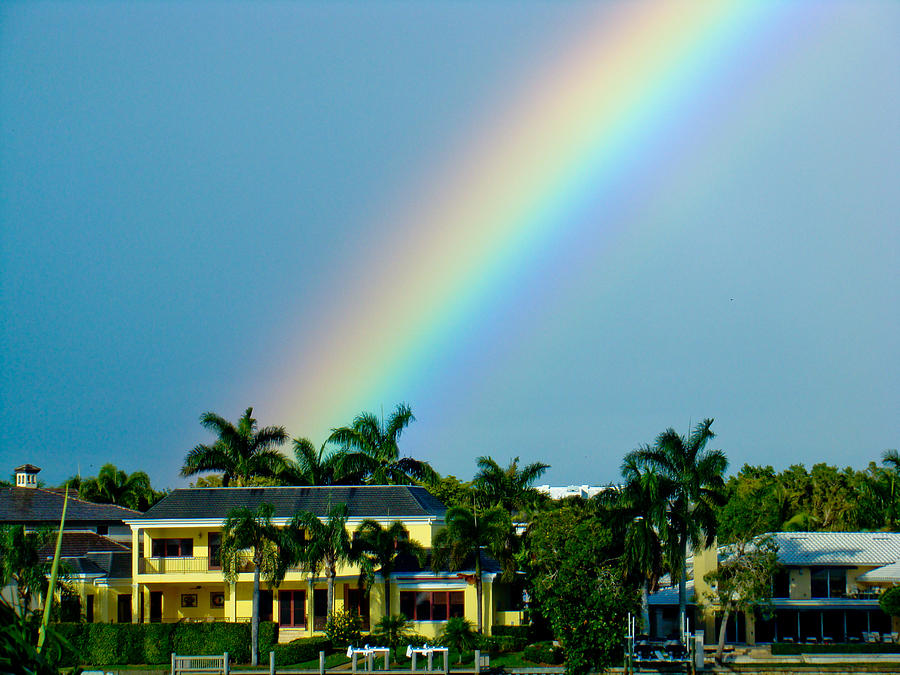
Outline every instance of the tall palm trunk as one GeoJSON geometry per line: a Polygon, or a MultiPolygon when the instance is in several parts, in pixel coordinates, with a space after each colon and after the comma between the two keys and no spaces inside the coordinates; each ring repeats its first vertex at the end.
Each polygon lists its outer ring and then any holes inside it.
{"type": "Polygon", "coordinates": [[[387,616],[391,616],[390,605],[390,578],[386,575],[384,578],[384,607],[385,609],[384,614],[387,616]]]}
{"type": "Polygon", "coordinates": [[[327,615],[333,612],[334,606],[334,593],[336,574],[336,565],[334,562],[330,562],[327,567],[326,571],[327,591],[327,598],[326,602],[327,604],[326,621],[327,619],[327,615]]]}
{"type": "Polygon", "coordinates": [[[475,580],[477,604],[477,633],[483,633],[483,597],[482,578],[480,556],[480,547],[476,547],[475,554],[475,580]]]}
{"type": "Polygon", "coordinates": [[[682,541],[681,552],[681,562],[680,560],[681,569],[679,583],[679,634],[684,641],[684,631],[686,611],[686,581],[687,563],[686,559],[687,555],[687,538],[685,534],[682,541]]]}
{"type": "Polygon", "coordinates": [[[254,574],[254,579],[251,624],[251,663],[254,667],[258,665],[258,639],[259,617],[260,587],[260,573],[261,561],[255,559],[254,574]]]}
{"type": "Polygon", "coordinates": [[[649,581],[644,578],[641,589],[641,609],[642,631],[649,636],[650,630],[649,601],[649,581]]]}

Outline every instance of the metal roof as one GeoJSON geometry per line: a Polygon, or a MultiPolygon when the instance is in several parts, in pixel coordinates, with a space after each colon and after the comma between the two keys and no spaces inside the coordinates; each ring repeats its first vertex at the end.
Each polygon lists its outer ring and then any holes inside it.
{"type": "Polygon", "coordinates": [[[900,583],[900,561],[874,569],[859,575],[856,579],[860,581],[872,583],[880,583],[884,582],[893,583],[900,583]]]}
{"type": "Polygon", "coordinates": [[[308,511],[319,517],[326,517],[333,505],[347,504],[349,518],[366,518],[443,517],[447,507],[422,487],[410,486],[324,486],[320,487],[247,487],[175,489],[136,520],[224,519],[230,510],[236,507],[243,507],[254,510],[263,503],[273,504],[276,518],[289,518],[301,511],[308,511]]]}
{"type": "Polygon", "coordinates": [[[778,532],[771,535],[779,547],[778,556],[781,563],[787,565],[842,566],[873,565],[886,565],[900,560],[900,533],[882,532],[778,532]]]}

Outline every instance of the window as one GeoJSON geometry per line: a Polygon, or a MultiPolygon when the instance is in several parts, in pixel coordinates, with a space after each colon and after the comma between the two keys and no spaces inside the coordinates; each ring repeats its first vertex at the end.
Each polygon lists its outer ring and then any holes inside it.
{"type": "Polygon", "coordinates": [[[772,595],[776,598],[790,598],[790,570],[784,569],[776,573],[773,577],[773,586],[772,595]]]}
{"type": "Polygon", "coordinates": [[[87,623],[93,623],[94,619],[94,595],[86,595],[85,612],[85,619],[87,623]]]}
{"type": "Polygon", "coordinates": [[[193,608],[197,607],[197,594],[181,594],[181,608],[193,608]]]}
{"type": "Polygon", "coordinates": [[[193,557],[193,539],[152,539],[152,557],[193,557]]]}
{"type": "Polygon", "coordinates": [[[131,594],[119,594],[117,597],[117,623],[131,623],[132,617],[132,613],[131,594]]]}
{"type": "Polygon", "coordinates": [[[214,570],[217,569],[221,569],[221,532],[209,532],[208,537],[209,558],[208,559],[208,569],[214,570]]]}
{"type": "Polygon", "coordinates": [[[837,598],[846,596],[846,569],[842,568],[834,568],[824,567],[824,568],[811,568],[811,597],[816,598],[837,598]]]}
{"type": "Polygon", "coordinates": [[[400,605],[401,611],[408,619],[418,621],[444,621],[452,617],[464,617],[464,592],[460,591],[400,591],[400,605]]]}
{"type": "Polygon", "coordinates": [[[305,591],[280,591],[278,596],[279,608],[279,625],[289,627],[306,628],[305,591]]]}
{"type": "Polygon", "coordinates": [[[369,615],[370,611],[369,602],[369,598],[363,589],[350,587],[349,585],[345,585],[345,607],[348,611],[356,613],[360,617],[362,624],[362,630],[369,631],[369,615]]]}

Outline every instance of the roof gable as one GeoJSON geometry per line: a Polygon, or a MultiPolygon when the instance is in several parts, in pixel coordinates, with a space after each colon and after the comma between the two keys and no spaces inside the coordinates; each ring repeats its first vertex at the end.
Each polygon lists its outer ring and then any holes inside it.
{"type": "Polygon", "coordinates": [[[301,511],[308,511],[319,517],[326,517],[334,505],[347,504],[349,518],[386,518],[397,519],[419,517],[443,517],[447,507],[423,488],[415,486],[329,486],[325,487],[260,487],[198,488],[176,489],[138,518],[142,520],[213,519],[224,519],[230,510],[239,506],[254,510],[263,503],[273,504],[276,518],[289,518],[301,511]]]}

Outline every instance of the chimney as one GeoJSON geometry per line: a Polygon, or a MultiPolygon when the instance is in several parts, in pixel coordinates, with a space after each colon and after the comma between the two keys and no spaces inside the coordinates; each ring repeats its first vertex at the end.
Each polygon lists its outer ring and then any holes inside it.
{"type": "Polygon", "coordinates": [[[15,468],[16,483],[16,487],[25,488],[37,488],[37,481],[36,476],[41,470],[40,468],[30,464],[26,464],[15,468]]]}

